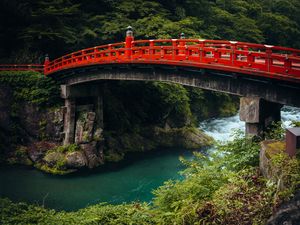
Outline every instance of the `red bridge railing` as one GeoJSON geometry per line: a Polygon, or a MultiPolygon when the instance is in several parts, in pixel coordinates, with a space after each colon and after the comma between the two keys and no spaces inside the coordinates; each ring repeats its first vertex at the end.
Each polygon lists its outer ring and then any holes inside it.
{"type": "Polygon", "coordinates": [[[44,72],[44,65],[38,64],[0,64],[0,71],[31,71],[44,72]]]}
{"type": "Polygon", "coordinates": [[[0,70],[26,70],[43,71],[45,75],[49,75],[59,71],[70,69],[102,64],[125,64],[129,63],[138,64],[160,64],[192,67],[240,73],[251,76],[262,76],[275,79],[288,80],[294,82],[300,82],[300,50],[296,49],[274,46],[241,42],[217,40],[185,39],[140,40],[134,41],[133,36],[130,30],[125,41],[118,43],[93,47],[74,52],[63,56],[52,61],[46,60],[44,65],[0,65],[0,70]]]}
{"type": "Polygon", "coordinates": [[[269,77],[277,79],[285,79],[300,82],[300,50],[289,48],[241,42],[210,40],[186,39],[167,39],[163,40],[142,40],[120,43],[98,46],[81,50],[61,57],[45,64],[44,74],[48,75],[62,70],[100,64],[132,63],[161,64],[197,67],[249,74],[269,77]]]}

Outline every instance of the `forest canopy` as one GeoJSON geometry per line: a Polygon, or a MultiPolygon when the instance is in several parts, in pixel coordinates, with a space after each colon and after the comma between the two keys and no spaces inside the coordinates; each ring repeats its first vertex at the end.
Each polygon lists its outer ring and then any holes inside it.
{"type": "Polygon", "coordinates": [[[300,1],[296,0],[182,0],[161,0],[157,1],[141,0],[91,0],[87,1],[77,0],[2,0],[0,4],[0,62],[28,63],[33,62],[39,63],[43,61],[43,57],[47,52],[52,59],[68,52],[92,46],[121,41],[124,39],[125,30],[128,25],[133,25],[136,39],[163,38],[177,38],[180,33],[184,32],[188,38],[196,38],[219,39],[245,41],[300,48],[300,41],[298,37],[300,33],[300,1]]]}

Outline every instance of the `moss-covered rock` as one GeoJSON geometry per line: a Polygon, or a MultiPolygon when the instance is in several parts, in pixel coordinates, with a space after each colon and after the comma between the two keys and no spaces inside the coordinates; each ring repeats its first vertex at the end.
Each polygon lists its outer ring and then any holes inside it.
{"type": "Polygon", "coordinates": [[[212,145],[213,141],[213,139],[198,129],[197,128],[189,127],[178,128],[170,129],[164,129],[157,127],[154,130],[154,137],[156,138],[157,144],[158,146],[163,147],[179,147],[189,149],[197,149],[211,145],[212,145]]]}
{"type": "Polygon", "coordinates": [[[87,165],[87,160],[83,152],[79,151],[75,151],[77,152],[68,152],[65,157],[66,157],[66,167],[69,168],[81,168],[87,165]]]}
{"type": "Polygon", "coordinates": [[[14,152],[8,157],[7,162],[10,164],[14,164],[29,165],[27,166],[33,165],[33,163],[30,159],[28,155],[28,148],[24,146],[18,146],[14,152]]]}
{"type": "Polygon", "coordinates": [[[65,154],[64,154],[60,152],[54,151],[49,151],[45,156],[43,159],[43,160],[48,166],[52,167],[56,167],[62,169],[66,168],[66,163],[65,154]]]}
{"type": "Polygon", "coordinates": [[[299,179],[300,168],[299,161],[295,157],[291,158],[286,152],[286,146],[284,141],[270,140],[266,140],[261,143],[260,162],[260,171],[262,172],[263,176],[272,181],[276,183],[278,190],[283,190],[287,188],[291,182],[295,179],[299,179]]]}

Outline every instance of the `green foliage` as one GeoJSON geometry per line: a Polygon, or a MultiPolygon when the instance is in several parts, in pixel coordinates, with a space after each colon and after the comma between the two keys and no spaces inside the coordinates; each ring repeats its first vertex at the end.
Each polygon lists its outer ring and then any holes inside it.
{"type": "Polygon", "coordinates": [[[239,102],[238,98],[236,97],[221,93],[206,91],[198,88],[184,87],[187,89],[189,98],[191,111],[194,117],[196,124],[197,124],[202,120],[218,116],[223,117],[235,115],[238,112],[239,102]]]}
{"type": "Polygon", "coordinates": [[[300,121],[292,121],[292,126],[295,127],[300,127],[300,121]]]}
{"type": "Polygon", "coordinates": [[[284,152],[282,151],[277,154],[271,156],[271,163],[273,175],[274,182],[277,184],[277,194],[279,199],[284,200],[292,195],[299,188],[300,182],[300,160],[296,158],[291,158],[284,152]]]}
{"type": "Polygon", "coordinates": [[[0,82],[2,85],[6,85],[12,88],[13,90],[14,104],[15,102],[13,109],[17,110],[19,103],[24,101],[35,104],[42,107],[49,107],[54,106],[60,103],[59,98],[59,87],[54,80],[44,76],[37,72],[25,71],[27,72],[6,71],[2,71],[0,74],[0,82]]]}
{"type": "MultiPolygon", "coordinates": [[[[265,224],[268,219],[272,214],[272,210],[274,206],[274,195],[276,186],[267,184],[265,180],[260,177],[254,169],[244,170],[231,177],[228,183],[215,192],[209,206],[210,215],[200,219],[202,222],[221,224],[240,224],[242,220],[242,224],[265,224]]],[[[203,215],[205,211],[204,207],[199,210],[199,214],[203,215]]]]}
{"type": "Polygon", "coordinates": [[[152,213],[149,209],[148,205],[144,203],[142,204],[138,203],[117,205],[100,204],[83,209],[76,212],[56,212],[53,210],[48,210],[42,207],[34,205],[28,205],[24,203],[13,203],[6,199],[0,199],[1,224],[38,224],[42,225],[55,224],[93,224],[99,224],[104,225],[109,224],[113,225],[118,224],[133,224],[138,225],[151,224],[155,224],[153,218],[152,213]]]}
{"type": "Polygon", "coordinates": [[[80,146],[79,146],[76,144],[72,144],[68,145],[62,145],[55,148],[49,151],[64,153],[69,153],[73,152],[78,151],[80,150],[80,146]]]}
{"type": "Polygon", "coordinates": [[[197,221],[197,214],[196,212],[197,208],[211,198],[214,192],[227,182],[230,175],[229,171],[220,167],[220,164],[216,163],[199,153],[195,153],[195,158],[191,161],[181,159],[184,164],[188,167],[183,173],[185,179],[181,181],[170,181],[163,183],[165,184],[153,192],[155,196],[153,201],[158,214],[158,219],[162,224],[164,220],[166,224],[179,223],[193,223],[197,221]]]}
{"type": "Polygon", "coordinates": [[[268,139],[280,140],[284,139],[285,135],[285,130],[281,121],[279,122],[272,122],[272,123],[267,129],[265,133],[265,138],[268,139]]]}
{"type": "Polygon", "coordinates": [[[79,146],[75,144],[70,144],[72,145],[68,145],[58,146],[53,148],[47,151],[42,161],[34,164],[34,166],[39,169],[45,172],[53,174],[62,175],[70,173],[76,171],[74,170],[68,169],[66,165],[67,164],[66,155],[68,153],[69,153],[81,150],[79,146]]]}
{"type": "Polygon", "coordinates": [[[17,146],[15,151],[7,158],[7,162],[10,164],[16,164],[27,165],[31,165],[33,164],[31,160],[29,159],[28,154],[28,148],[24,146],[17,146]]]}
{"type": "Polygon", "coordinates": [[[225,167],[231,170],[238,171],[239,171],[248,167],[253,167],[258,166],[259,162],[259,154],[260,148],[259,143],[254,140],[250,137],[244,137],[242,133],[238,132],[237,132],[233,141],[228,142],[224,144],[220,144],[217,146],[217,150],[218,149],[216,154],[222,154],[223,156],[224,162],[223,162],[225,167]]]}
{"type": "Polygon", "coordinates": [[[73,172],[76,170],[72,170],[70,169],[66,170],[64,166],[65,166],[65,161],[61,161],[57,163],[58,164],[54,166],[50,166],[46,164],[38,163],[34,164],[35,167],[40,170],[47,173],[54,175],[65,175],[73,172]]]}
{"type": "Polygon", "coordinates": [[[183,86],[176,84],[171,84],[159,82],[109,82],[103,88],[103,95],[106,100],[104,103],[104,113],[106,130],[113,131],[120,133],[129,131],[134,132],[138,132],[143,127],[151,125],[156,125],[164,127],[167,122],[172,127],[183,127],[191,124],[192,116],[190,108],[189,98],[186,90],[183,86]],[[123,112],[121,113],[113,113],[115,112],[123,112]]]}
{"type": "MultiPolygon", "coordinates": [[[[145,203],[136,203],[116,205],[109,205],[102,203],[73,212],[69,212],[49,210],[39,206],[20,203],[13,203],[6,199],[0,199],[1,223],[6,224],[265,224],[275,208],[284,200],[290,198],[300,183],[300,166],[299,159],[289,157],[281,152],[272,155],[271,162],[274,169],[274,179],[268,180],[262,177],[258,171],[257,163],[254,159],[257,155],[257,143],[247,138],[243,138],[238,135],[234,141],[218,146],[216,153],[209,156],[194,152],[195,156],[192,160],[180,159],[186,168],[182,173],[184,179],[177,181],[169,181],[154,191],[155,195],[152,206],[145,203]],[[242,162],[236,161],[239,156],[242,162]]],[[[283,148],[276,143],[272,148],[283,148]]],[[[55,167],[50,169],[59,172],[55,167]]]]}
{"type": "Polygon", "coordinates": [[[136,39],[169,38],[177,38],[182,31],[189,38],[195,38],[222,39],[282,45],[299,48],[300,44],[298,38],[300,31],[300,4],[298,0],[279,0],[275,1],[257,0],[252,1],[240,0],[219,0],[215,1],[203,0],[190,0],[186,1],[172,0],[165,1],[141,0],[124,0],[114,1],[102,0],[98,1],[68,0],[64,1],[60,0],[36,0],[32,1],[21,0],[1,1],[0,6],[0,14],[6,19],[0,20],[0,46],[0,59],[5,62],[18,63],[42,62],[42,56],[46,53],[50,53],[51,57],[56,57],[71,51],[106,43],[124,41],[125,29],[129,24],[134,27],[136,39]],[[281,27],[275,30],[274,27],[281,27]]]}

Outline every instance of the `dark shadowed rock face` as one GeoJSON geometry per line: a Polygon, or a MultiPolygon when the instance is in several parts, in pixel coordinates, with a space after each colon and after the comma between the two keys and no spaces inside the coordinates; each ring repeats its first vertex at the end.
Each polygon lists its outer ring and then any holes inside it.
{"type": "Polygon", "coordinates": [[[79,144],[91,142],[93,140],[95,128],[95,119],[96,115],[95,112],[80,112],[77,114],[79,114],[78,118],[76,122],[75,135],[75,143],[79,144]]]}
{"type": "Polygon", "coordinates": [[[76,152],[67,153],[66,156],[66,164],[67,168],[79,168],[83,167],[87,165],[87,160],[85,154],[83,152],[78,151],[76,152]]]}
{"type": "Polygon", "coordinates": [[[278,210],[269,220],[267,224],[268,225],[299,225],[300,223],[300,191],[299,191],[295,194],[294,198],[287,202],[282,205],[281,206],[278,210]]]}
{"type": "Polygon", "coordinates": [[[38,162],[39,161],[43,158],[47,151],[56,147],[57,145],[57,143],[54,143],[43,141],[39,142],[36,142],[32,144],[28,147],[28,155],[30,159],[34,162],[38,162]]]}
{"type": "Polygon", "coordinates": [[[10,88],[5,86],[0,85],[0,129],[9,130],[10,128],[10,118],[11,110],[12,92],[10,88]]]}
{"type": "Polygon", "coordinates": [[[94,168],[104,163],[103,154],[103,152],[99,146],[98,146],[96,141],[93,141],[93,142],[82,144],[80,146],[84,153],[87,160],[87,166],[90,168],[94,168]]]}

